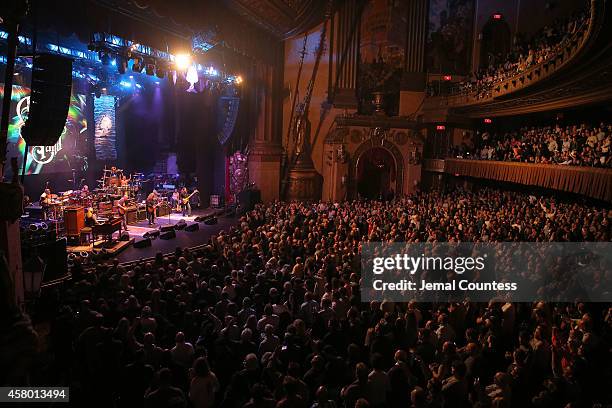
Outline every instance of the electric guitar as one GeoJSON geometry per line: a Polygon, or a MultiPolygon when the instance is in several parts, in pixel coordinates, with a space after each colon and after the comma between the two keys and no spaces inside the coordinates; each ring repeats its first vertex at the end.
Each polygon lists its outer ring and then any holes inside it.
{"type": "Polygon", "coordinates": [[[189,202],[190,198],[195,194],[200,192],[196,189],[191,194],[186,197],[182,199],[182,204],[185,205],[189,202]]]}

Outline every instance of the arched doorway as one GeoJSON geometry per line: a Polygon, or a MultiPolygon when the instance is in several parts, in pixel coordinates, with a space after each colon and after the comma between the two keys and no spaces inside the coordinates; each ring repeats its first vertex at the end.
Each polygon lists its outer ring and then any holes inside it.
{"type": "Polygon", "coordinates": [[[356,164],[356,182],[357,192],[360,197],[372,199],[388,198],[397,192],[397,168],[394,157],[387,149],[380,147],[374,147],[367,150],[360,155],[356,164]]]}

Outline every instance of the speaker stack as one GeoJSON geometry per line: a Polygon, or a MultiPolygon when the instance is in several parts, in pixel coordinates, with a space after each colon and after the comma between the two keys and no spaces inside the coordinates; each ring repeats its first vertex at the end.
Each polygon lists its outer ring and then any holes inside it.
{"type": "Polygon", "coordinates": [[[72,82],[72,60],[63,56],[52,54],[38,54],[33,58],[32,79],[32,87],[28,117],[21,131],[22,136],[29,146],[55,146],[65,126],[70,101],[72,82]]]}

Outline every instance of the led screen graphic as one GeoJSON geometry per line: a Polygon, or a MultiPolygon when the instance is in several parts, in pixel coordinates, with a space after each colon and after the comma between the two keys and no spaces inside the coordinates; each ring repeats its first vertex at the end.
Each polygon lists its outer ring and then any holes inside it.
{"type": "Polygon", "coordinates": [[[96,160],[117,160],[116,142],[115,121],[115,96],[103,95],[94,99],[94,113],[95,131],[94,129],[96,160]]]}
{"type": "MultiPolygon", "coordinates": [[[[51,173],[56,172],[84,171],[88,169],[87,124],[86,114],[87,104],[85,95],[77,94],[72,94],[65,127],[57,143],[53,146],[28,146],[25,170],[26,175],[51,173]]],[[[7,158],[17,157],[20,168],[20,175],[24,168],[23,164],[26,144],[21,135],[21,129],[26,121],[29,110],[30,96],[30,88],[14,85],[12,93],[9,117],[8,151],[7,158]]],[[[3,99],[3,84],[0,84],[0,99],[3,99]]]]}

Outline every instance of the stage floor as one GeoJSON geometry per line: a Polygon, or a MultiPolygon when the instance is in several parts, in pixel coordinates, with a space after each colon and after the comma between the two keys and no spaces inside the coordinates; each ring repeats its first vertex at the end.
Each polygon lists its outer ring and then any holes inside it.
{"type": "MultiPolygon", "coordinates": [[[[158,237],[152,240],[152,246],[143,248],[136,248],[132,245],[120,252],[115,258],[122,263],[135,261],[148,258],[154,257],[157,252],[168,253],[173,252],[178,247],[193,247],[207,243],[211,236],[223,230],[229,230],[229,228],[237,223],[237,217],[227,217],[223,215],[217,215],[218,223],[213,225],[207,225],[203,222],[199,222],[199,230],[193,232],[189,232],[184,230],[176,230],[176,237],[171,239],[165,240],[158,237]]],[[[136,242],[142,240],[144,234],[158,229],[163,226],[170,225],[174,225],[182,219],[189,225],[195,223],[195,217],[205,217],[223,212],[221,210],[208,208],[201,210],[194,210],[191,217],[183,217],[180,213],[176,213],[156,218],[156,226],[149,226],[147,221],[141,221],[136,224],[132,224],[128,225],[128,232],[131,238],[135,238],[136,242]]]]}

